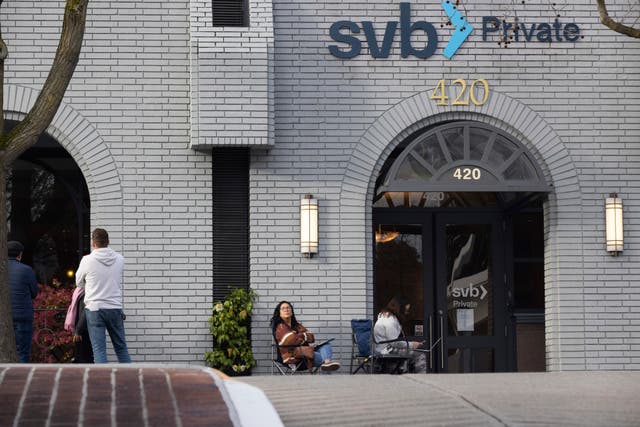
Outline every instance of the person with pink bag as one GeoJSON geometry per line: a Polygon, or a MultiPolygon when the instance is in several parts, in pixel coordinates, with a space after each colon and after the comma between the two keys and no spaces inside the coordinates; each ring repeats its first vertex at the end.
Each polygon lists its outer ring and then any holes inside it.
{"type": "Polygon", "coordinates": [[[86,321],[84,298],[84,288],[76,287],[73,294],[71,303],[68,309],[64,325],[65,330],[72,332],[74,345],[74,352],[73,363],[94,363],[93,352],[86,321]]]}

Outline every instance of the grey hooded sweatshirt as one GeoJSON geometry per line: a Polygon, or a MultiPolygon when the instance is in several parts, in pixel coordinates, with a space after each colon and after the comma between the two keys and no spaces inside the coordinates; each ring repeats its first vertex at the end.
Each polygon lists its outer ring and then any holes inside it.
{"type": "Polygon", "coordinates": [[[92,311],[103,309],[122,309],[122,301],[121,284],[124,265],[124,259],[121,255],[110,248],[102,248],[94,249],[90,254],[83,257],[76,273],[76,286],[85,288],[85,296],[84,300],[86,308],[92,311]]]}

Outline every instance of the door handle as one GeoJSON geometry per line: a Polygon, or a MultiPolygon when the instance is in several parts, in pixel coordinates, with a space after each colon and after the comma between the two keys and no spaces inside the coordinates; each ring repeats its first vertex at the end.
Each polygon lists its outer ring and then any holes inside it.
{"type": "Polygon", "coordinates": [[[432,352],[433,348],[433,317],[431,314],[429,317],[429,369],[432,373],[433,371],[433,356],[432,352]]]}
{"type": "Polygon", "coordinates": [[[438,312],[440,323],[440,335],[439,339],[440,339],[441,361],[441,370],[444,370],[444,324],[443,320],[444,316],[442,310],[438,310],[438,312]]]}

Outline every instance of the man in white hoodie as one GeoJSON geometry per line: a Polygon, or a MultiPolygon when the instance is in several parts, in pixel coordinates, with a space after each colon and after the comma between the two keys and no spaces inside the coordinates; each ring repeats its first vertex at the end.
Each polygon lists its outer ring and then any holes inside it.
{"type": "Polygon", "coordinates": [[[92,233],[92,252],[82,258],[76,274],[76,286],[85,288],[85,310],[88,329],[93,350],[95,363],[107,363],[106,342],[105,329],[109,334],[119,363],[130,363],[131,361],[126,344],[122,308],[121,282],[124,265],[124,260],[122,256],[108,247],[109,243],[108,233],[104,229],[96,228],[92,233]]]}

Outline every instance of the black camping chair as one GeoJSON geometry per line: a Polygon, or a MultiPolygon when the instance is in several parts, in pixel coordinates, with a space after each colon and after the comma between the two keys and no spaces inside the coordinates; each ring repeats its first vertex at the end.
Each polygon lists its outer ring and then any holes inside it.
{"type": "Polygon", "coordinates": [[[309,372],[307,365],[306,360],[300,360],[299,362],[295,363],[288,364],[283,362],[279,348],[278,344],[274,341],[272,348],[272,374],[275,374],[276,371],[283,375],[293,375],[299,373],[309,372]]]}

